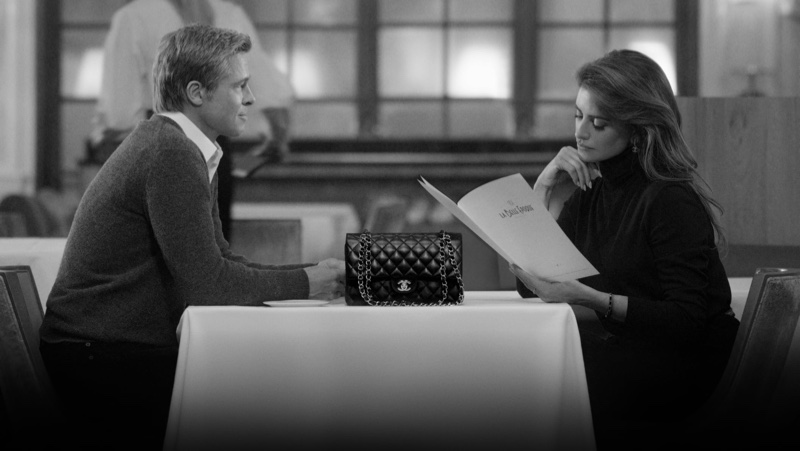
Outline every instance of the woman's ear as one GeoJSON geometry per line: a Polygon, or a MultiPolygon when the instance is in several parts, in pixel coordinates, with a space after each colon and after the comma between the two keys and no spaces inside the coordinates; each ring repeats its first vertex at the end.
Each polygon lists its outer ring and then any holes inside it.
{"type": "Polygon", "coordinates": [[[186,88],[186,95],[187,99],[192,106],[198,107],[202,105],[204,98],[206,94],[206,90],[200,82],[196,81],[190,81],[186,88]]]}

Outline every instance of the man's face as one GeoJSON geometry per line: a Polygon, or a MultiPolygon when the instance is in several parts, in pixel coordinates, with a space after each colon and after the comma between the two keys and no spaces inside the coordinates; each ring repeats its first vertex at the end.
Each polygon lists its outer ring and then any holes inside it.
{"type": "Polygon", "coordinates": [[[230,71],[219,83],[214,91],[208,91],[200,110],[201,128],[211,140],[215,140],[218,135],[233,137],[240,135],[244,130],[247,119],[247,107],[253,103],[254,97],[248,85],[249,77],[245,60],[242,54],[237,54],[229,60],[230,71]]]}

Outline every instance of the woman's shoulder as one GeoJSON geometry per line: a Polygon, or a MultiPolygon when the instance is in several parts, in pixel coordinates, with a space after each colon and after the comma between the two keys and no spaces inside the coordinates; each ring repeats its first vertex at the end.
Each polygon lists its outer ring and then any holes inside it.
{"type": "Polygon", "coordinates": [[[659,218],[664,221],[700,221],[704,222],[708,219],[705,209],[699,196],[688,182],[664,181],[658,181],[650,184],[646,189],[642,198],[647,210],[647,216],[654,219],[659,218]]]}
{"type": "Polygon", "coordinates": [[[650,203],[672,202],[681,201],[699,202],[699,198],[689,182],[659,180],[648,183],[643,192],[643,199],[650,203]]]}

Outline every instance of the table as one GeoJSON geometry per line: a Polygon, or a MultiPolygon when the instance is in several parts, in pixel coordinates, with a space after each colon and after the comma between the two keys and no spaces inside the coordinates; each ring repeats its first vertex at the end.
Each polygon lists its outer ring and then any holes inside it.
{"type": "Polygon", "coordinates": [[[301,224],[301,248],[300,257],[303,262],[317,262],[330,257],[344,259],[344,245],[346,232],[360,232],[360,221],[357,213],[353,205],[348,203],[273,203],[261,202],[257,203],[235,202],[231,208],[231,217],[233,221],[263,220],[299,220],[301,224]]]}
{"type": "Polygon", "coordinates": [[[409,449],[507,448],[594,450],[593,427],[577,324],[569,305],[521,299],[515,292],[468,292],[461,307],[354,307],[343,305],[343,299],[326,307],[188,307],[179,326],[180,351],[164,450],[235,449],[262,449],[266,447],[368,449],[404,448],[409,449]]]}
{"type": "Polygon", "coordinates": [[[30,266],[32,271],[43,309],[46,309],[46,302],[58,272],[67,238],[0,238],[0,266],[14,266],[25,265],[30,266]]]}

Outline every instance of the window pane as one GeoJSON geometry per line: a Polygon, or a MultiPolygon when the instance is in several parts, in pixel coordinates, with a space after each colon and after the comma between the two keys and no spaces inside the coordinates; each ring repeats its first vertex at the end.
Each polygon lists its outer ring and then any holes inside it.
{"type": "Polygon", "coordinates": [[[357,16],[357,7],[356,0],[293,0],[291,4],[293,8],[293,17],[296,22],[301,24],[320,25],[351,24],[355,24],[357,16]]]}
{"type": "Polygon", "coordinates": [[[443,38],[442,31],[424,28],[403,27],[399,28],[384,29],[379,32],[379,95],[384,96],[402,96],[411,97],[428,96],[439,97],[443,96],[443,38]]]}
{"type": "Polygon", "coordinates": [[[355,48],[356,50],[355,32],[343,31],[317,31],[303,32],[299,31],[295,33],[294,47],[291,57],[291,67],[290,76],[298,97],[303,98],[314,98],[344,96],[355,97],[356,63],[355,48]]]}
{"type": "Polygon", "coordinates": [[[241,4],[252,21],[257,24],[286,24],[288,17],[288,0],[237,0],[237,3],[241,4]]]}
{"type": "Polygon", "coordinates": [[[301,103],[295,105],[292,110],[292,130],[293,136],[298,138],[321,137],[355,137],[358,132],[358,126],[356,106],[351,102],[328,103],[321,104],[317,103],[301,103]]]}
{"type": "Polygon", "coordinates": [[[662,22],[674,20],[674,2],[671,0],[610,0],[610,18],[611,22],[627,21],[648,22],[662,22]]]}
{"type": "Polygon", "coordinates": [[[92,0],[62,0],[61,11],[62,20],[65,24],[109,23],[114,12],[118,9],[126,4],[128,0],[106,0],[102,1],[92,0]]]}
{"type": "Polygon", "coordinates": [[[450,31],[449,55],[448,95],[455,98],[470,98],[480,97],[500,99],[510,98],[511,84],[512,38],[510,28],[463,28],[450,31]]]}
{"type": "Polygon", "coordinates": [[[533,137],[539,139],[566,139],[570,140],[574,139],[575,123],[574,121],[575,111],[574,103],[568,104],[555,104],[541,103],[534,107],[534,118],[533,137]]]}
{"type": "Polygon", "coordinates": [[[86,140],[91,132],[92,126],[92,121],[95,110],[95,106],[94,102],[61,102],[61,114],[60,133],[62,146],[61,151],[61,169],[69,171],[73,171],[77,170],[80,161],[86,158],[86,140]]]}
{"type": "Polygon", "coordinates": [[[427,23],[442,22],[444,18],[444,0],[380,0],[379,7],[379,22],[423,22],[427,23]]]}
{"type": "Polygon", "coordinates": [[[612,29],[610,36],[610,45],[612,49],[619,48],[625,48],[639,51],[649,56],[659,64],[669,80],[674,92],[677,92],[677,88],[675,49],[674,45],[675,41],[674,31],[670,28],[625,28],[623,29],[612,29]]]}
{"type": "Polygon", "coordinates": [[[384,102],[380,105],[379,112],[380,136],[387,137],[441,137],[443,133],[442,104],[438,102],[384,102]]]}
{"type": "Polygon", "coordinates": [[[512,138],[514,131],[514,113],[510,104],[506,102],[490,101],[468,101],[450,102],[450,137],[483,137],[512,138]]]}
{"type": "Polygon", "coordinates": [[[270,30],[268,31],[258,31],[258,35],[265,52],[271,57],[277,67],[284,73],[288,73],[287,35],[285,31],[280,31],[270,30]]]}
{"type": "Polygon", "coordinates": [[[538,4],[540,20],[543,22],[566,22],[570,23],[587,22],[601,22],[603,18],[603,4],[604,0],[539,0],[538,4]]]}
{"type": "Polygon", "coordinates": [[[61,95],[66,97],[83,98],[96,98],[99,93],[102,76],[103,52],[103,46],[106,30],[64,30],[62,34],[61,69],[62,73],[61,82],[61,95]]]}
{"type": "Polygon", "coordinates": [[[450,12],[449,16],[451,21],[510,21],[513,16],[513,5],[512,0],[493,0],[489,1],[483,0],[450,0],[449,3],[450,12]]]}
{"type": "Polygon", "coordinates": [[[542,99],[551,99],[574,100],[577,89],[575,78],[575,74],[580,65],[604,55],[602,30],[580,30],[575,28],[558,30],[550,29],[541,31],[539,44],[540,58],[538,73],[539,80],[538,97],[542,99]]]}

